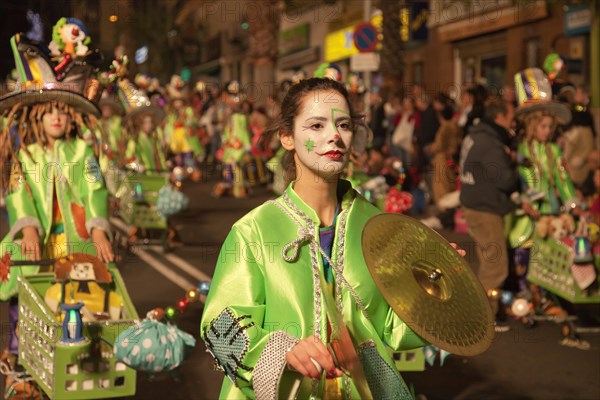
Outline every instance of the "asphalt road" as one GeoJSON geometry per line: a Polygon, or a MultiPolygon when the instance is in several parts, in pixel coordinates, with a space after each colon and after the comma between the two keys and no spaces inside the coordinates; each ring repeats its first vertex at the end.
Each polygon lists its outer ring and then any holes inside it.
{"type": "MultiPolygon", "coordinates": [[[[422,372],[403,372],[404,379],[414,386],[415,392],[428,400],[441,399],[600,399],[600,333],[595,331],[580,333],[592,346],[586,351],[560,345],[561,335],[559,325],[542,321],[534,329],[527,329],[519,323],[511,321],[512,330],[497,336],[490,349],[482,355],[468,358],[450,355],[442,366],[438,363],[422,372]]],[[[173,219],[184,246],[167,255],[159,248],[134,249],[130,254],[121,253],[123,258],[119,267],[133,302],[140,316],[153,308],[174,305],[185,296],[185,291],[197,285],[199,281],[212,275],[220,246],[233,223],[251,209],[273,197],[265,188],[256,189],[251,198],[243,200],[228,198],[215,199],[210,196],[212,183],[187,184],[185,192],[191,197],[190,209],[173,219]]],[[[224,374],[213,370],[213,362],[199,337],[199,325],[203,303],[193,303],[177,320],[177,325],[198,339],[196,347],[180,369],[180,375],[175,379],[154,380],[138,372],[136,399],[181,399],[192,400],[217,399],[224,374]]],[[[456,242],[468,251],[467,258],[474,269],[476,264],[469,236],[448,232],[441,232],[450,240],[456,242]]],[[[0,304],[0,322],[4,327],[7,322],[6,305],[0,304]]],[[[0,230],[6,233],[6,220],[3,214],[0,220],[0,230]]],[[[6,344],[6,330],[2,330],[2,346],[6,344]]],[[[592,312],[599,313],[597,306],[592,312]]]]}

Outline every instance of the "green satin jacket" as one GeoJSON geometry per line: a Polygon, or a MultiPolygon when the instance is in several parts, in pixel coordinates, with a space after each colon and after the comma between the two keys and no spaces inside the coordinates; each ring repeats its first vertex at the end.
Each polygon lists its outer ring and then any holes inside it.
{"type": "MultiPolygon", "coordinates": [[[[520,165],[518,169],[523,192],[528,189],[545,194],[541,199],[533,202],[532,206],[543,215],[556,215],[560,213],[561,202],[568,210],[575,204],[576,198],[575,190],[572,182],[562,163],[562,154],[557,144],[553,143],[548,144],[533,140],[530,146],[525,142],[521,142],[518,147],[518,152],[531,161],[529,166],[520,165]],[[550,176],[554,177],[554,187],[551,182],[550,176]],[[549,153],[553,157],[550,161],[549,153]]],[[[507,215],[508,239],[512,248],[525,247],[531,246],[535,223],[531,217],[526,215],[507,215]]]]}
{"type": "MultiPolygon", "coordinates": [[[[258,207],[234,224],[222,247],[201,321],[201,335],[217,364],[226,374],[219,398],[246,398],[269,399],[288,398],[298,374],[285,368],[285,352],[299,340],[314,335],[327,343],[327,315],[323,304],[319,274],[323,273],[322,258],[311,244],[318,244],[320,222],[316,213],[296,195],[291,183],[281,197],[258,207]],[[297,261],[287,262],[282,255],[285,246],[287,256],[298,250],[297,261]],[[300,234],[309,235],[298,240],[300,234]]],[[[342,205],[337,221],[331,260],[343,268],[343,275],[351,289],[342,284],[341,278],[334,274],[337,306],[342,312],[344,321],[360,348],[359,355],[374,398],[412,399],[411,395],[395,367],[388,350],[406,350],[427,344],[393,312],[376,287],[366,266],[361,248],[361,231],[368,219],[380,211],[350,187],[349,182],[340,180],[338,190],[342,205]]],[[[325,380],[312,380],[304,377],[299,387],[296,398],[322,398],[325,380]]],[[[350,378],[339,378],[343,397],[360,398],[350,378]]]]}
{"type": "Polygon", "coordinates": [[[120,143],[122,131],[122,127],[121,125],[122,119],[119,115],[114,115],[106,120],[102,120],[103,127],[108,139],[108,144],[113,152],[117,154],[121,151],[120,147],[120,143]]]}
{"type": "MultiPolygon", "coordinates": [[[[47,242],[53,228],[53,199],[55,195],[61,212],[66,243],[69,247],[69,253],[81,252],[96,254],[90,238],[92,228],[99,228],[110,234],[110,226],[107,219],[108,212],[107,192],[101,172],[92,148],[80,139],[56,140],[53,153],[36,144],[27,146],[28,154],[22,150],[16,154],[21,165],[22,174],[15,163],[12,167],[10,183],[7,189],[6,201],[10,230],[0,244],[0,253],[10,252],[12,261],[21,259],[20,239],[22,228],[29,226],[37,228],[40,237],[41,251],[47,242]]],[[[5,300],[17,293],[17,275],[37,273],[38,267],[11,268],[8,282],[0,282],[0,299],[5,300]]]]}
{"type": "Polygon", "coordinates": [[[205,150],[201,143],[199,138],[196,135],[192,134],[192,129],[196,124],[194,113],[192,107],[186,106],[182,111],[178,112],[172,111],[166,116],[164,128],[164,139],[169,143],[171,143],[171,139],[175,128],[178,123],[183,124],[186,128],[186,140],[194,156],[200,156],[204,154],[205,150]]]}
{"type": "Polygon", "coordinates": [[[166,171],[167,167],[165,158],[160,146],[158,139],[152,138],[145,133],[140,131],[136,137],[129,140],[126,155],[126,159],[128,163],[134,161],[141,164],[145,170],[157,170],[166,171]]]}
{"type": "Polygon", "coordinates": [[[242,163],[244,156],[251,150],[251,137],[248,125],[248,120],[247,116],[241,113],[235,113],[230,116],[223,135],[223,145],[224,149],[223,158],[223,162],[227,164],[236,163],[242,163]]]}
{"type": "Polygon", "coordinates": [[[551,142],[548,146],[544,143],[534,140],[529,147],[524,141],[519,146],[519,152],[532,161],[530,166],[519,166],[519,173],[526,186],[539,192],[543,192],[546,195],[539,201],[534,202],[533,205],[542,214],[559,214],[560,203],[564,204],[569,207],[576,198],[575,190],[572,182],[562,163],[562,154],[557,144],[551,142]],[[554,180],[554,187],[551,183],[551,175],[554,180]],[[552,160],[550,158],[547,149],[549,149],[552,160]]]}

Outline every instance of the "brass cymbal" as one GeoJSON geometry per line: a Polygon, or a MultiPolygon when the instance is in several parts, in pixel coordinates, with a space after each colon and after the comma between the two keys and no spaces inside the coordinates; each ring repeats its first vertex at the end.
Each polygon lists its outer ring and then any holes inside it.
{"type": "Polygon", "coordinates": [[[377,287],[397,315],[416,333],[430,343],[453,354],[471,356],[482,353],[490,346],[494,336],[494,322],[490,305],[486,293],[468,264],[446,240],[436,232],[414,219],[403,215],[386,213],[373,216],[366,224],[362,233],[362,248],[366,263],[377,287]]]}

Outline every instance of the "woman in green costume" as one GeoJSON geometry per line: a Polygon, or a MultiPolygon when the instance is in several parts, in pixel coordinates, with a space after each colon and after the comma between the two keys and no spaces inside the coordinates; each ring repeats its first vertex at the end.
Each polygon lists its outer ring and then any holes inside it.
{"type": "Polygon", "coordinates": [[[387,351],[420,347],[426,344],[393,311],[377,289],[365,264],[361,249],[361,234],[364,223],[380,211],[352,189],[350,183],[339,178],[347,162],[355,130],[355,119],[349,104],[347,90],[339,83],[325,78],[311,78],[292,86],[283,101],[281,115],[267,131],[278,136],[286,151],[284,167],[291,182],[282,196],[256,208],[237,222],[223,244],[203,314],[200,331],[208,350],[226,375],[219,398],[249,398],[266,399],[289,398],[359,398],[355,383],[337,368],[327,347],[331,330],[321,292],[330,291],[348,329],[359,345],[359,355],[372,395],[376,398],[412,399],[411,395],[387,351]],[[300,375],[304,378],[295,386],[300,375]]]}
{"type": "MultiPolygon", "coordinates": [[[[559,146],[551,140],[558,125],[568,123],[571,119],[571,113],[567,106],[552,100],[552,90],[547,76],[538,68],[529,68],[515,74],[515,87],[519,103],[515,116],[521,123],[524,133],[522,141],[518,144],[518,159],[522,160],[518,168],[521,182],[521,201],[524,214],[514,218],[508,241],[515,250],[514,255],[515,267],[518,279],[519,296],[531,297],[530,288],[526,281],[530,252],[533,245],[536,219],[543,215],[556,215],[575,211],[579,204],[572,181],[563,165],[562,154],[559,146]]],[[[541,309],[550,309],[546,306],[542,305],[541,309]]]]}
{"type": "Polygon", "coordinates": [[[146,93],[123,77],[118,83],[120,100],[125,112],[123,119],[124,131],[124,139],[126,143],[125,160],[126,167],[141,172],[166,172],[168,167],[163,153],[160,146],[160,129],[159,124],[163,119],[165,114],[162,108],[152,102],[146,93]]]}

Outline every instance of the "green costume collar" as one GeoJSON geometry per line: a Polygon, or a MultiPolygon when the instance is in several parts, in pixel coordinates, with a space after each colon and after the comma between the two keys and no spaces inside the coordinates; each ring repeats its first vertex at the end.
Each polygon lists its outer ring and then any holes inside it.
{"type": "MultiPolygon", "coordinates": [[[[321,221],[316,212],[298,196],[293,187],[297,181],[293,180],[288,186],[285,191],[286,194],[293,203],[312,220],[316,227],[321,226],[321,221]]],[[[355,196],[355,193],[352,189],[351,182],[341,179],[338,180],[337,190],[338,198],[342,198],[340,211],[347,209],[350,202],[355,196]]]]}

